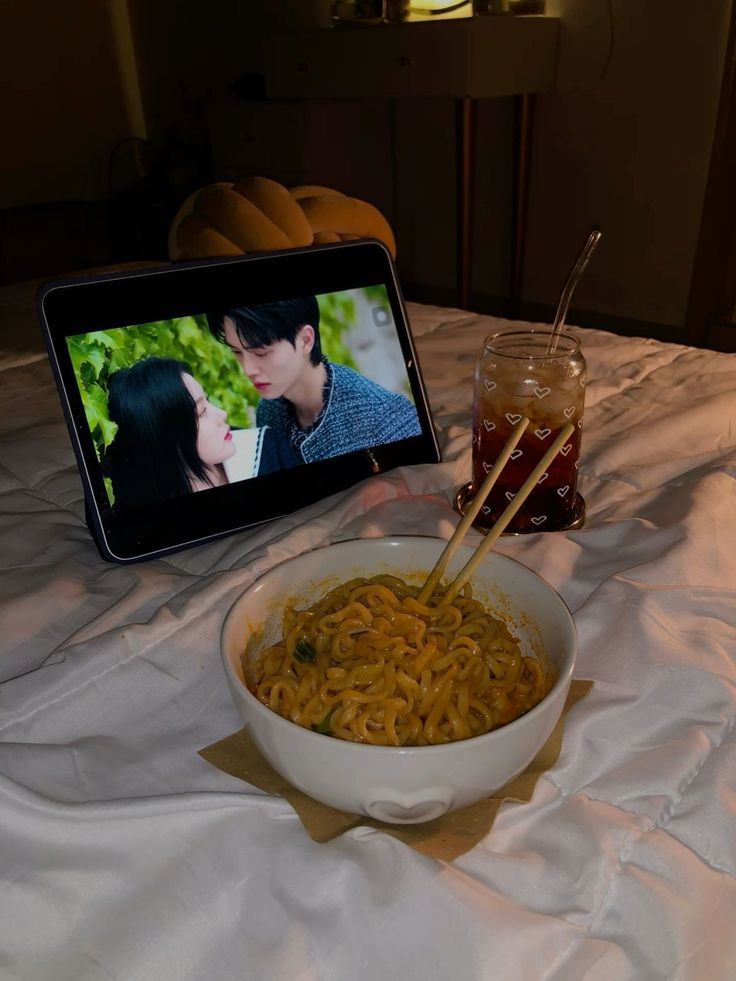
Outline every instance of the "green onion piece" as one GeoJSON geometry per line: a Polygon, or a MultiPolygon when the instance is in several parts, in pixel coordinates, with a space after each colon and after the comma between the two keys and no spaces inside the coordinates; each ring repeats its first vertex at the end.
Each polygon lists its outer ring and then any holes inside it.
{"type": "Polygon", "coordinates": [[[296,643],[293,655],[296,660],[302,663],[314,663],[316,659],[317,653],[312,644],[305,638],[300,638],[296,643]]]}
{"type": "Polygon", "coordinates": [[[327,714],[320,722],[312,725],[312,730],[319,733],[329,735],[333,735],[332,729],[330,723],[330,719],[335,709],[331,709],[327,714]]]}

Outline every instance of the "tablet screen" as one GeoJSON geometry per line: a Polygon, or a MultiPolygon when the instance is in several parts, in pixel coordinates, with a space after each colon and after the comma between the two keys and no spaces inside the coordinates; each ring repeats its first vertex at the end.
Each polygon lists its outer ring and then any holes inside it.
{"type": "Polygon", "coordinates": [[[364,242],[183,265],[49,285],[40,298],[41,315],[87,498],[88,521],[104,557],[126,562],[185,547],[289,513],[369,476],[402,465],[440,459],[391,258],[378,243],[364,242]]]}
{"type": "Polygon", "coordinates": [[[420,435],[422,430],[384,284],[228,309],[193,312],[187,316],[68,336],[66,342],[111,507],[138,507],[183,494],[197,492],[420,435]]]}

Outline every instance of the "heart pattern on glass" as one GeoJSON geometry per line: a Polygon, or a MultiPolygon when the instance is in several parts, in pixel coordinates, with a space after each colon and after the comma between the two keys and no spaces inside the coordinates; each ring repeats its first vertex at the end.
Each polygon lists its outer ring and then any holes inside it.
{"type": "Polygon", "coordinates": [[[511,460],[515,460],[522,456],[523,455],[523,451],[522,450],[517,448],[511,452],[510,457],[511,460]]]}
{"type": "Polygon", "coordinates": [[[548,473],[544,472],[540,477],[537,482],[537,486],[538,485],[544,482],[548,477],[548,473]]]}
{"type": "Polygon", "coordinates": [[[542,399],[548,395],[551,391],[550,387],[545,386],[543,387],[536,387],[534,390],[534,394],[540,399],[542,399]]]}
{"type": "Polygon", "coordinates": [[[575,470],[578,470],[579,468],[579,460],[577,460],[574,462],[574,466],[575,470]]]}
{"type": "Polygon", "coordinates": [[[510,424],[514,425],[521,421],[521,414],[515,413],[507,413],[506,418],[510,424]]]}
{"type": "Polygon", "coordinates": [[[539,429],[536,429],[534,433],[540,440],[544,440],[551,434],[551,430],[548,428],[543,428],[539,429]]]}
{"type": "Polygon", "coordinates": [[[530,519],[535,526],[539,526],[547,520],[547,515],[542,515],[540,516],[534,516],[530,519]]]}
{"type": "Polygon", "coordinates": [[[564,486],[557,488],[556,492],[560,497],[564,497],[569,491],[569,485],[564,485],[564,486]]]}
{"type": "Polygon", "coordinates": [[[561,455],[566,457],[572,449],[572,444],[568,443],[560,449],[560,451],[561,455]]]}
{"type": "Polygon", "coordinates": [[[495,423],[483,417],[483,424],[487,432],[493,431],[496,427],[495,423]]]}
{"type": "Polygon", "coordinates": [[[487,505],[483,505],[481,508],[481,512],[485,515],[486,515],[490,514],[491,510],[491,508],[487,505]]]}
{"type": "Polygon", "coordinates": [[[483,461],[483,468],[486,474],[489,473],[492,468],[491,464],[485,461],[483,461]]]}
{"type": "Polygon", "coordinates": [[[512,501],[515,496],[514,492],[507,491],[506,493],[505,491],[505,496],[508,501],[512,501]]]}
{"type": "Polygon", "coordinates": [[[487,391],[493,391],[497,387],[497,383],[495,381],[491,381],[487,379],[484,379],[484,385],[487,391]]]}
{"type": "Polygon", "coordinates": [[[563,414],[568,420],[572,418],[576,410],[576,406],[570,406],[562,410],[563,414]]]}

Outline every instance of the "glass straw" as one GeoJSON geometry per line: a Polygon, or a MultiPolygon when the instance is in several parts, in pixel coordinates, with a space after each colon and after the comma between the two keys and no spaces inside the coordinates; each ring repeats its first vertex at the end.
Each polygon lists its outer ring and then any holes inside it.
{"type": "Polygon", "coordinates": [[[560,297],[547,349],[547,355],[555,352],[559,336],[564,325],[573,293],[586,268],[591,257],[602,236],[602,232],[595,227],[590,233],[585,245],[578,258],[570,274],[560,297]]]}

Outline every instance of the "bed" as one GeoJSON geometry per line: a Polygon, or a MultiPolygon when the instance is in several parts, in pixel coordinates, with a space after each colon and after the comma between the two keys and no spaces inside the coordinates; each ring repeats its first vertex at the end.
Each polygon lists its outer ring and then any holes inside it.
{"type": "Polygon", "coordinates": [[[133,566],[111,566],[100,560],[84,524],[81,486],[34,315],[35,283],[4,288],[0,297],[0,537],[0,978],[22,981],[160,981],[438,979],[701,981],[736,977],[736,602],[736,360],[732,355],[579,329],[589,369],[580,488],[588,505],[585,527],[563,533],[504,538],[495,546],[551,581],[573,610],[581,644],[576,675],[594,686],[566,717],[561,756],[538,781],[530,802],[503,804],[487,837],[450,863],[429,858],[375,828],[357,826],[324,845],[312,840],[289,804],[212,767],[198,751],[240,728],[217,650],[222,620],[238,593],[271,565],[311,548],[347,538],[406,533],[450,536],[456,522],[453,495],[471,474],[471,377],[482,339],[502,322],[466,311],[410,304],[409,313],[443,454],[443,463],[395,470],[271,524],[161,560],[133,566]]]}

